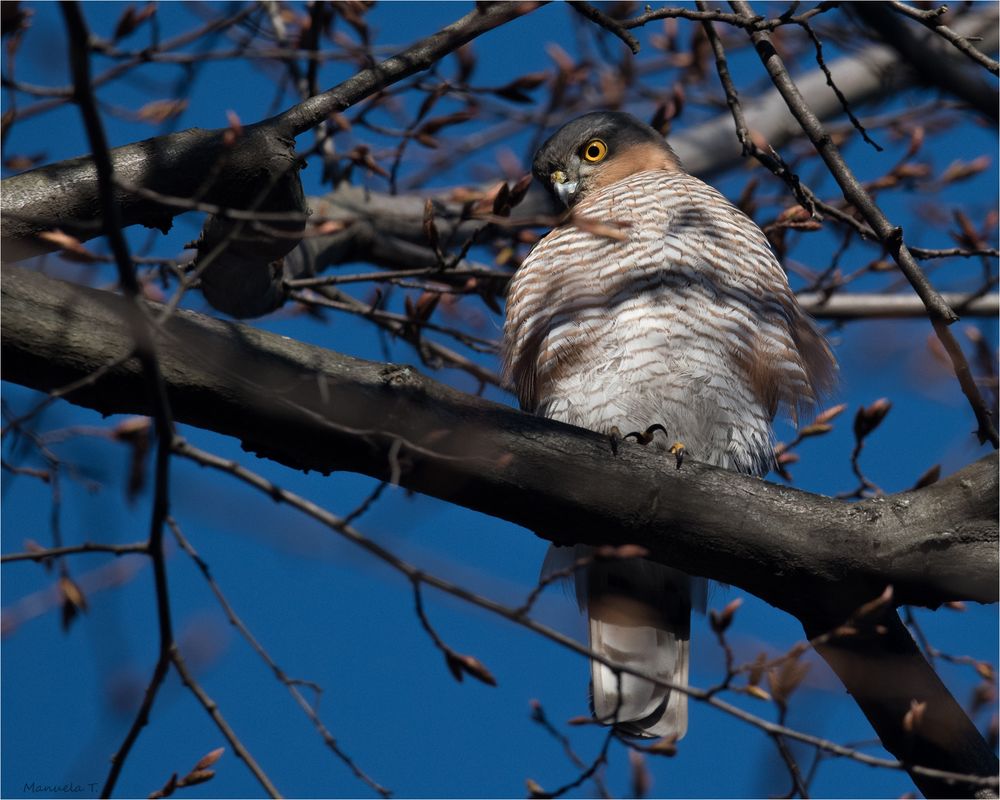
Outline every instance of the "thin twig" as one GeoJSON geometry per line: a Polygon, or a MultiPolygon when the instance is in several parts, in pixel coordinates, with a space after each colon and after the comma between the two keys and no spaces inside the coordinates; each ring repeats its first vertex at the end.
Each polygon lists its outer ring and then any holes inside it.
{"type": "Polygon", "coordinates": [[[862,136],[865,142],[869,144],[878,152],[882,152],[883,148],[872,139],[863,125],[853,112],[845,96],[834,81],[832,74],[824,59],[822,42],[807,22],[802,22],[800,26],[807,34],[814,45],[816,61],[826,77],[827,84],[835,94],[843,109],[853,126],[862,136]]]}
{"type": "Polygon", "coordinates": [[[640,45],[637,39],[629,33],[627,29],[615,20],[609,17],[587,2],[580,0],[572,0],[568,3],[572,9],[604,29],[616,36],[628,47],[634,55],[639,53],[640,45]]]}
{"type": "MultiPolygon", "coordinates": [[[[560,744],[571,763],[580,770],[586,770],[587,766],[575,751],[568,737],[559,731],[547,717],[540,702],[534,699],[531,704],[532,713],[530,718],[544,729],[560,744]]],[[[601,775],[595,772],[591,777],[601,797],[607,799],[611,796],[601,775]]]]}
{"type": "MultiPolygon", "coordinates": [[[[792,754],[784,737],[779,734],[775,734],[771,738],[775,743],[781,757],[789,771],[790,776],[792,780],[792,790],[788,796],[793,796],[797,793],[804,800],[808,800],[809,796],[808,787],[802,776],[801,770],[797,761],[792,754]]],[[[780,720],[784,725],[784,714],[782,714],[780,720]]]]}
{"type": "Polygon", "coordinates": [[[944,4],[936,8],[923,10],[915,8],[897,0],[889,0],[888,5],[895,11],[916,20],[948,41],[957,49],[976,63],[982,66],[995,75],[1000,74],[1000,63],[983,53],[971,44],[967,38],[962,36],[940,21],[948,9],[944,4]]]}
{"type": "MultiPolygon", "coordinates": [[[[988,440],[1000,448],[1000,436],[990,410],[971,376],[968,362],[947,326],[958,319],[909,252],[903,240],[902,229],[892,225],[851,171],[836,145],[826,132],[821,122],[811,110],[790,76],[766,31],[759,30],[749,33],[761,60],[791,112],[795,116],[841,188],[845,198],[860,212],[925,304],[935,330],[951,360],[954,371],[978,421],[978,435],[981,442],[988,440]]],[[[730,5],[746,22],[754,18],[753,9],[746,0],[731,0],[730,5]]]]}
{"type": "Polygon", "coordinates": [[[247,766],[270,797],[280,798],[281,794],[261,768],[223,717],[217,705],[196,680],[188,668],[176,645],[172,645],[169,651],[170,660],[177,671],[183,683],[197,699],[227,740],[235,753],[247,766]]]}
{"type": "Polygon", "coordinates": [[[289,691],[295,701],[310,720],[329,749],[350,769],[355,776],[383,797],[390,797],[392,793],[377,783],[359,768],[356,764],[340,747],[336,740],[320,719],[315,705],[309,703],[299,690],[299,686],[309,686],[319,695],[322,691],[321,687],[313,682],[290,678],[274,660],[237,614],[214,579],[208,566],[184,535],[175,520],[168,518],[167,522],[178,543],[194,562],[216,598],[230,623],[272,671],[276,677],[289,691]]]}
{"type": "Polygon", "coordinates": [[[776,733],[869,766],[901,771],[905,770],[918,775],[976,786],[997,787],[1000,783],[997,777],[961,774],[867,755],[831,741],[769,721],[693,686],[677,684],[617,663],[577,642],[568,636],[526,617],[515,616],[512,609],[410,565],[388,550],[343,523],[341,519],[310,501],[284,489],[233,460],[219,457],[194,447],[178,437],[174,443],[174,452],[199,464],[227,473],[262,492],[272,499],[289,505],[343,536],[404,575],[411,581],[416,580],[511,621],[546,638],[565,648],[611,668],[619,674],[634,675],[661,687],[682,692],[723,712],[762,730],[769,735],[776,733]]]}
{"type": "Polygon", "coordinates": [[[154,497],[148,545],[153,567],[160,648],[158,659],[139,711],[121,746],[112,758],[112,764],[101,794],[110,796],[133,744],[148,721],[149,713],[168,669],[173,639],[163,546],[163,528],[169,502],[168,485],[170,448],[173,432],[171,416],[149,329],[141,307],[137,301],[141,291],[121,228],[120,210],[114,198],[113,172],[108,145],[94,96],[90,73],[90,36],[78,4],[64,1],[61,6],[70,42],[70,59],[74,82],[74,98],[81,111],[97,175],[104,231],[116,262],[121,286],[133,304],[128,323],[151,395],[158,441],[154,497]]]}
{"type": "Polygon", "coordinates": [[[147,541],[119,545],[87,542],[77,545],[30,550],[25,552],[8,554],[0,557],[0,563],[10,563],[22,561],[28,561],[43,562],[53,558],[67,555],[87,553],[108,553],[120,556],[139,553],[148,554],[149,545],[147,541]]]}
{"type": "MultiPolygon", "coordinates": [[[[714,55],[717,70],[736,128],[737,138],[741,145],[743,157],[751,155],[760,163],[788,186],[801,206],[809,211],[812,216],[816,216],[817,203],[814,195],[791,170],[774,148],[769,148],[770,152],[763,151],[754,142],[748,127],[739,97],[731,76],[723,44],[711,21],[704,18],[702,24],[714,55]]],[[[708,6],[705,0],[698,0],[697,4],[698,8],[707,11],[708,6]]]]}

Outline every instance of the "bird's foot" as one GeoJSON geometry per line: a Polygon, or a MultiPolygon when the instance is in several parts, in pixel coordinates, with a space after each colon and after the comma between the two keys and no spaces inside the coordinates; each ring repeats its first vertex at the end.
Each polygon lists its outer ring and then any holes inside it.
{"type": "Polygon", "coordinates": [[[617,456],[619,447],[624,438],[620,430],[617,426],[612,426],[608,434],[609,441],[613,455],[617,456]]]}
{"type": "Polygon", "coordinates": [[[680,470],[686,451],[685,445],[679,441],[672,444],[668,451],[671,454],[675,456],[676,462],[676,468],[680,470]]]}
{"type": "Polygon", "coordinates": [[[655,432],[660,431],[667,435],[667,431],[663,425],[657,423],[650,426],[644,431],[640,432],[636,431],[628,433],[623,437],[624,439],[635,438],[636,442],[644,446],[648,445],[653,440],[655,432]]]}

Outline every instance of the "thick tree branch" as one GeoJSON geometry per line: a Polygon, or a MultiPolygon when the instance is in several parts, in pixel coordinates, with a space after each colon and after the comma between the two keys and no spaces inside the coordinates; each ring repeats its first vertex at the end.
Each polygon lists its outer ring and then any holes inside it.
{"type": "MultiPolygon", "coordinates": [[[[294,268],[287,277],[316,273],[330,266],[360,260],[393,268],[416,268],[437,265],[436,254],[427,246],[423,226],[423,202],[428,193],[395,196],[344,183],[325,196],[308,198],[316,216],[352,223],[349,227],[332,234],[305,238],[293,252],[294,268]]],[[[828,64],[848,102],[855,107],[895,94],[916,80],[918,75],[906,66],[892,48],[877,43],[828,64]]],[[[711,120],[671,136],[670,142],[689,171],[706,179],[730,169],[743,160],[740,144],[734,133],[732,114],[723,113],[711,120]]],[[[776,149],[803,134],[802,128],[776,88],[741,102],[746,127],[776,149]]],[[[818,119],[827,121],[842,114],[842,105],[828,85],[824,71],[817,69],[795,77],[795,83],[818,119]]],[[[435,192],[436,221],[441,238],[460,241],[483,223],[459,218],[460,204],[447,202],[446,192],[435,192]]],[[[968,35],[983,36],[983,48],[995,50],[998,42],[996,8],[992,7],[960,19],[959,29],[968,35]]],[[[514,221],[557,212],[548,194],[535,185],[511,214],[514,221]]],[[[490,230],[479,236],[480,243],[490,239],[490,230]]]]}
{"type": "Polygon", "coordinates": [[[368,70],[364,70],[343,83],[324,93],[310,98],[264,124],[274,123],[285,136],[296,137],[326,120],[333,112],[340,112],[389,85],[426,69],[448,54],[482,34],[534,10],[545,3],[531,0],[512,2],[481,3],[472,11],[455,22],[368,70]]]}
{"type": "MultiPolygon", "coordinates": [[[[925,658],[895,611],[887,606],[864,622],[855,636],[835,638],[817,647],[819,653],[834,670],[877,732],[884,746],[907,765],[918,764],[940,769],[944,764],[949,769],[969,774],[992,775],[997,774],[997,759],[976,728],[925,658]],[[910,727],[903,722],[913,703],[924,704],[922,717],[910,727]]],[[[926,798],[942,798],[996,796],[993,792],[978,793],[974,788],[910,770],[911,778],[926,798]]],[[[803,622],[807,636],[819,635],[844,618],[844,612],[806,617],[803,622]]]]}
{"type": "MultiPolygon", "coordinates": [[[[258,187],[246,185],[284,169],[293,144],[290,137],[280,135],[272,119],[244,128],[244,137],[235,148],[224,149],[221,142],[228,129],[211,131],[192,129],[119,147],[111,151],[116,176],[123,185],[144,187],[168,196],[200,199],[229,208],[241,208],[258,187]],[[225,156],[220,179],[205,187],[205,177],[220,165],[220,154],[225,156]]],[[[97,200],[96,179],[92,161],[86,156],[22,173],[2,181],[4,217],[0,222],[4,260],[15,261],[58,248],[57,244],[36,240],[36,234],[57,226],[85,241],[100,234],[100,226],[93,222],[97,200]]],[[[838,59],[829,65],[848,101],[856,106],[892,95],[914,81],[917,74],[900,62],[893,49],[884,45],[870,45],[855,54],[838,59]]],[[[728,113],[670,138],[688,171],[707,178],[741,162],[741,149],[733,133],[731,117],[728,113]]],[[[748,127],[777,148],[803,132],[776,89],[742,102],[748,127]]],[[[165,206],[151,196],[124,189],[117,194],[125,226],[138,224],[168,230],[174,217],[186,208],[165,206]]],[[[827,85],[823,70],[816,69],[795,79],[818,119],[828,119],[842,112],[841,104],[827,85]]],[[[955,26],[962,35],[984,37],[980,47],[992,53],[998,42],[996,8],[992,7],[964,16],[955,26]]],[[[341,102],[358,102],[375,79],[361,73],[333,90],[341,102]]],[[[412,65],[404,56],[412,50],[426,51],[427,39],[379,67],[386,85],[405,76],[392,70],[412,65]]],[[[536,214],[548,208],[545,193],[533,191],[513,216],[536,214]]],[[[306,240],[314,248],[324,248],[331,242],[330,236],[306,240]]],[[[500,4],[513,14],[518,4],[500,4]]],[[[443,45],[456,46],[461,43],[447,38],[443,45]]],[[[274,202],[273,208],[284,209],[290,205],[274,202]]],[[[492,16],[480,23],[496,21],[492,16]]],[[[334,205],[340,198],[329,197],[334,205]]]]}
{"type": "MultiPolygon", "coordinates": [[[[797,616],[812,634],[824,623],[839,624],[847,612],[893,584],[895,602],[935,605],[949,599],[997,600],[997,458],[996,453],[925,489],[849,505],[689,461],[679,470],[658,453],[626,445],[614,456],[605,437],[455,392],[404,367],[364,362],[250,328],[180,310],[161,325],[157,344],[173,410],[179,420],[241,438],[246,449],[297,468],[362,472],[532,528],[553,541],[641,544],[657,559],[687,571],[734,584],[797,616]]],[[[929,763],[977,775],[995,775],[995,757],[911,643],[876,637],[852,649],[823,651],[880,734],[925,792],[934,796],[965,790],[915,768],[929,763]],[[901,650],[893,664],[910,678],[887,696],[866,694],[863,675],[893,673],[883,657],[885,648],[901,650]],[[925,698],[935,705],[933,730],[906,733],[897,711],[925,698]]],[[[2,377],[45,391],[91,373],[128,353],[127,328],[121,319],[128,301],[120,296],[58,282],[16,267],[5,267],[3,279],[2,377]]],[[[145,412],[148,403],[139,365],[128,359],[67,399],[106,412],[145,412]]]]}
{"type": "MultiPolygon", "coordinates": [[[[602,436],[464,395],[400,366],[364,362],[241,325],[220,322],[189,312],[179,312],[162,326],[157,349],[177,420],[238,437],[247,449],[298,469],[349,470],[385,479],[398,470],[401,485],[529,527],[553,541],[639,544],[680,569],[737,585],[800,618],[824,602],[857,606],[893,583],[898,602],[930,606],[954,599],[997,601],[997,464],[995,454],[921,491],[849,504],[686,461],[679,471],[655,452],[626,444],[615,457],[602,436]]],[[[124,300],[115,295],[61,283],[17,267],[3,268],[2,377],[46,392],[83,376],[127,352],[129,339],[121,318],[124,300]]],[[[131,360],[111,370],[96,383],[70,395],[70,400],[105,412],[143,412],[149,408],[138,366],[131,360]]]]}
{"type": "MultiPolygon", "coordinates": [[[[802,293],[797,295],[799,302],[807,313],[816,318],[841,320],[860,319],[926,318],[926,309],[919,297],[912,294],[896,294],[841,292],[825,297],[819,293],[802,293]]],[[[962,317],[996,317],[1000,310],[1000,297],[996,293],[983,295],[956,293],[943,293],[941,298],[962,317]]]]}
{"type": "MultiPolygon", "coordinates": [[[[243,137],[233,145],[229,141],[230,129],[209,130],[191,129],[110,150],[115,177],[124,185],[143,187],[168,196],[203,199],[226,207],[242,208],[266,186],[276,186],[275,195],[260,210],[302,210],[292,187],[287,186],[288,156],[294,157],[294,137],[325,120],[331,112],[345,109],[376,91],[424,69],[477,36],[535,9],[538,2],[511,2],[479,7],[459,20],[374,67],[361,72],[331,90],[311,98],[276,117],[245,128],[243,137]]],[[[90,155],[24,172],[3,181],[2,242],[5,260],[17,260],[58,248],[52,243],[37,239],[38,233],[58,227],[84,241],[101,233],[96,171],[90,155]]],[[[138,224],[167,231],[180,210],[121,187],[115,197],[121,209],[123,227],[138,224]]]]}

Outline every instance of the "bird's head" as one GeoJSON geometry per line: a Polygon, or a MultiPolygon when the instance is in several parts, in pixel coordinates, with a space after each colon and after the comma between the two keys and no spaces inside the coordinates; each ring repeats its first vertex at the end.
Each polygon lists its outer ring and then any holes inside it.
{"type": "Polygon", "coordinates": [[[656,169],[681,170],[680,163],[673,151],[656,130],[624,112],[600,111],[586,114],[564,125],[541,146],[533,160],[533,174],[567,207],[571,207],[592,192],[635,173],[656,169]]]}

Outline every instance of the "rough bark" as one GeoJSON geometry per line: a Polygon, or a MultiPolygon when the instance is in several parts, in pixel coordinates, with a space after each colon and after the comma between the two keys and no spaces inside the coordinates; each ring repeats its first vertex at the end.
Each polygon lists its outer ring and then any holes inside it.
{"type": "MultiPolygon", "coordinates": [[[[360,258],[386,267],[416,267],[436,265],[436,254],[427,246],[423,225],[423,194],[394,196],[343,184],[325,196],[308,198],[312,209],[321,216],[354,223],[336,234],[305,238],[294,251],[288,277],[300,277],[360,258]]],[[[892,46],[870,44],[858,52],[832,61],[828,66],[845,98],[855,109],[902,91],[920,80],[920,74],[901,60],[892,46]]],[[[744,160],[731,117],[727,111],[711,120],[671,136],[669,140],[688,171],[706,180],[736,166],[744,160]]],[[[776,88],[752,98],[744,98],[742,104],[748,128],[778,150],[804,132],[776,88]]],[[[826,121],[843,116],[843,106],[828,84],[826,74],[819,68],[794,78],[817,118],[826,121]]],[[[986,52],[994,52],[998,46],[997,9],[992,6],[963,17],[956,26],[963,34],[983,37],[976,44],[986,52]]],[[[461,241],[482,225],[481,221],[459,221],[460,204],[449,204],[443,200],[447,192],[439,192],[437,222],[441,238],[461,241]]],[[[558,212],[547,193],[534,185],[522,203],[511,212],[514,221],[558,212]]],[[[951,58],[948,50],[938,53],[941,43],[927,30],[921,37],[944,59],[951,58]]],[[[489,239],[488,231],[477,238],[481,243],[489,239]]]]}
{"type": "MultiPolygon", "coordinates": [[[[997,601],[997,458],[995,453],[926,489],[850,504],[698,464],[696,452],[678,468],[657,453],[627,442],[614,455],[605,437],[453,391],[407,367],[362,361],[244,326],[181,311],[162,324],[156,345],[176,420],[240,438],[246,449],[298,469],[349,470],[387,479],[397,467],[402,486],[529,527],[554,542],[637,543],[678,568],[738,586],[801,618],[822,597],[836,597],[838,608],[861,604],[893,584],[898,602],[932,606],[954,599],[997,601]]],[[[130,351],[122,316],[123,299],[115,295],[58,282],[10,265],[3,272],[2,367],[4,378],[45,392],[72,382],[130,351]]],[[[149,409],[139,366],[130,360],[68,398],[105,413],[141,413],[149,409]]]]}
{"type": "MultiPolygon", "coordinates": [[[[125,182],[178,198],[195,198],[240,209],[254,192],[245,185],[257,169],[258,178],[268,176],[267,160],[299,129],[298,119],[291,109],[283,115],[247,128],[248,138],[225,162],[229,167],[212,186],[212,194],[205,194],[204,180],[226,152],[220,141],[226,132],[193,129],[120,147],[112,151],[117,176],[125,182]]],[[[2,243],[5,261],[15,261],[57,248],[56,244],[35,240],[36,233],[58,226],[83,240],[98,236],[96,179],[88,155],[22,173],[3,181],[2,243]]],[[[883,45],[870,45],[855,54],[831,61],[830,68],[848,101],[856,106],[894,94],[918,79],[917,74],[899,60],[893,48],[883,45]]],[[[670,138],[688,171],[705,178],[724,171],[742,160],[729,113],[670,138]]],[[[777,148],[803,133],[778,92],[773,90],[743,102],[748,126],[777,148]]],[[[365,71],[321,96],[338,108],[365,96],[377,74],[384,84],[413,73],[420,64],[403,53],[375,70],[365,71]]],[[[172,218],[187,208],[166,206],[149,197],[125,191],[119,195],[125,224],[168,229],[172,218]]],[[[819,119],[826,120],[842,113],[840,103],[826,84],[825,74],[818,68],[795,79],[819,119]]],[[[988,53],[997,49],[997,13],[994,7],[965,16],[956,27],[966,35],[984,37],[977,45],[988,53]]],[[[546,194],[533,191],[514,215],[530,216],[550,210],[546,194]]],[[[417,212],[397,237],[422,242],[422,198],[417,212]]],[[[307,239],[311,251],[331,248],[353,235],[307,239]]],[[[482,27],[500,25],[496,11],[462,35],[477,35],[482,27]]],[[[356,207],[349,195],[325,197],[328,206],[356,207]]],[[[462,43],[453,35],[435,44],[452,49],[462,43]]],[[[425,52],[429,40],[423,40],[410,50],[425,52]]],[[[321,102],[315,97],[306,112],[321,102]]]]}
{"type": "MultiPolygon", "coordinates": [[[[321,123],[331,112],[343,110],[384,87],[420,71],[477,36],[536,8],[538,3],[497,3],[474,11],[400,53],[273,118],[245,128],[243,137],[234,145],[226,144],[228,129],[211,130],[191,129],[116,148],[110,152],[117,180],[131,187],[142,187],[175,198],[203,201],[235,209],[247,209],[249,200],[276,183],[288,172],[283,157],[289,150],[294,154],[294,137],[321,123]],[[272,164],[277,153],[278,167],[272,164]]],[[[58,249],[58,245],[37,238],[37,233],[57,227],[85,241],[101,233],[96,171],[89,155],[21,173],[2,182],[4,216],[0,228],[5,260],[14,261],[58,249]]],[[[122,188],[115,196],[121,207],[124,227],[137,224],[168,231],[172,218],[191,206],[165,204],[130,188],[122,188]]],[[[293,203],[257,205],[262,211],[293,212],[291,217],[301,219],[304,209],[293,203]]]]}
{"type": "MultiPolygon", "coordinates": [[[[884,747],[904,763],[975,775],[997,775],[997,759],[975,726],[926,660],[898,615],[892,608],[886,608],[853,636],[837,638],[816,648],[837,675],[878,734],[884,747]],[[909,727],[903,722],[913,702],[926,704],[921,718],[909,727]]],[[[911,778],[926,798],[996,796],[990,792],[978,795],[974,788],[911,771],[911,778]]],[[[816,637],[828,631],[850,612],[847,608],[808,616],[803,622],[807,636],[816,637]]]]}
{"type": "MultiPolygon", "coordinates": [[[[394,477],[406,487],[529,527],[551,541],[644,545],[655,558],[687,571],[733,584],[798,617],[811,637],[837,627],[855,608],[893,584],[893,602],[934,606],[947,600],[997,601],[998,483],[996,452],[926,489],[850,504],[776,485],[686,460],[679,469],[660,453],[623,444],[615,455],[605,437],[458,393],[405,367],[361,361],[239,324],[180,310],[159,325],[158,357],[175,419],[239,438],[246,449],[298,469],[351,470],[384,479],[394,477]]],[[[43,391],[82,381],[66,399],[108,413],[144,413],[149,407],[147,384],[130,350],[123,297],[54,280],[8,265],[2,280],[2,377],[43,391]],[[122,361],[94,381],[86,378],[116,360],[122,361]]],[[[819,650],[837,672],[885,744],[903,762],[978,775],[996,775],[996,757],[915,647],[889,606],[884,634],[871,635],[871,619],[857,636],[836,639],[819,650]],[[902,720],[912,700],[927,702],[926,728],[907,730],[902,720]]],[[[968,785],[952,785],[911,770],[915,782],[929,797],[972,795],[968,785]]]]}

